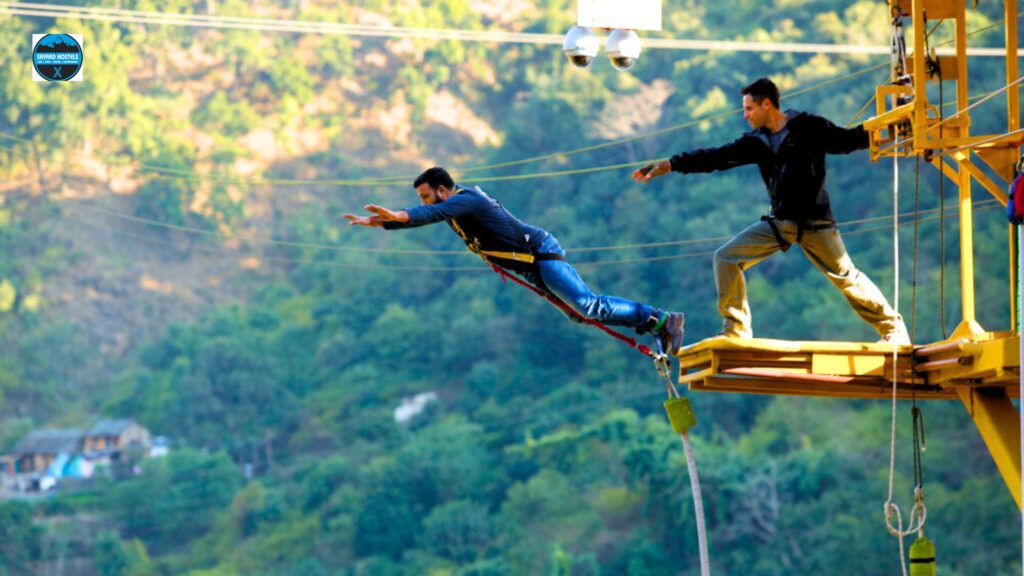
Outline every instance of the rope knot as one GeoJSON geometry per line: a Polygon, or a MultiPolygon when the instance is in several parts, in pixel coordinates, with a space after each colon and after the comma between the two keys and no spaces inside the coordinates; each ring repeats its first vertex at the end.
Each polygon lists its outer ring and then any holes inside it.
{"type": "Polygon", "coordinates": [[[884,503],[884,510],[887,526],[889,526],[892,518],[894,514],[899,514],[899,510],[897,505],[890,500],[884,503]]]}

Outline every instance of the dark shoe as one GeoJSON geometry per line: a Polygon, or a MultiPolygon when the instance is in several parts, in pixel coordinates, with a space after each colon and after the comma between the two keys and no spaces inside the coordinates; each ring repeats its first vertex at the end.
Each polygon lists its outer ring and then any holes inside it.
{"type": "Polygon", "coordinates": [[[673,356],[677,355],[682,345],[684,332],[685,317],[683,313],[672,312],[668,312],[666,319],[657,332],[657,336],[665,353],[673,356]]]}

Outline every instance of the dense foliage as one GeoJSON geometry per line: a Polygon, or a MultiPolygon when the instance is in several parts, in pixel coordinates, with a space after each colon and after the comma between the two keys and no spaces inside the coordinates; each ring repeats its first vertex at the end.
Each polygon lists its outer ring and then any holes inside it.
{"type": "MultiPolygon", "coordinates": [[[[719,329],[709,251],[759,216],[767,202],[755,168],[689,177],[671,175],[642,188],[628,180],[628,168],[540,178],[539,173],[625,164],[728,141],[747,128],[737,113],[739,86],[770,74],[784,91],[783,106],[818,112],[846,125],[886,77],[885,57],[648,50],[629,73],[616,73],[604,60],[583,71],[570,67],[553,46],[375,38],[0,16],[0,361],[0,453],[34,427],[84,425],[95,415],[132,418],[175,442],[170,457],[145,462],[138,474],[36,502],[0,501],[0,574],[50,573],[56,566],[101,575],[659,575],[698,574],[693,509],[683,453],[660,408],[664,390],[647,359],[594,330],[572,324],[541,300],[490,273],[442,226],[400,233],[348,228],[340,216],[370,202],[399,207],[415,204],[410,177],[433,163],[450,167],[464,184],[478,183],[525,220],[554,231],[594,288],[687,313],[688,341],[710,336],[719,329]],[[85,36],[85,82],[59,85],[31,82],[26,54],[31,33],[80,31],[85,36]],[[402,399],[432,391],[438,398],[405,425],[393,416],[402,399]],[[581,153],[560,153],[624,138],[629,141],[581,153]],[[541,157],[533,162],[482,171],[476,167],[541,157]],[[687,243],[639,249],[622,246],[670,241],[687,243]]],[[[715,572],[729,574],[898,574],[897,543],[885,530],[882,511],[889,471],[889,406],[885,402],[693,395],[700,424],[694,431],[715,572]]],[[[1020,575],[1018,512],[963,408],[958,403],[925,403],[928,447],[924,460],[931,537],[945,575],[1020,575]]],[[[397,26],[562,33],[574,23],[571,1],[542,0],[489,12],[467,0],[327,2],[157,1],[100,2],[130,9],[339,22],[389,22],[397,26]]],[[[888,27],[882,2],[665,2],[663,37],[887,44],[888,27]]],[[[764,262],[748,275],[758,337],[860,341],[876,337],[804,257],[793,251],[764,262]]],[[[933,214],[900,228],[900,307],[921,343],[939,340],[955,327],[960,310],[956,219],[941,228],[933,214]]],[[[890,294],[893,281],[892,228],[884,221],[842,225],[892,212],[892,167],[858,154],[830,159],[829,187],[847,246],[857,264],[890,294]]],[[[991,204],[979,204],[975,232],[979,321],[990,330],[1010,329],[1006,223],[991,204]]],[[[935,170],[900,162],[900,211],[935,210],[942,202],[935,170]]],[[[896,502],[911,506],[909,406],[900,405],[896,502]]],[[[972,59],[972,95],[1002,86],[999,59],[972,59]]],[[[974,132],[1000,131],[1000,97],[974,114],[974,132]]],[[[972,30],[1000,21],[1001,6],[985,3],[970,12],[972,30]]],[[[973,45],[1001,45],[1001,27],[972,37],[973,45]]],[[[944,25],[931,36],[936,44],[953,36],[944,25]]]]}

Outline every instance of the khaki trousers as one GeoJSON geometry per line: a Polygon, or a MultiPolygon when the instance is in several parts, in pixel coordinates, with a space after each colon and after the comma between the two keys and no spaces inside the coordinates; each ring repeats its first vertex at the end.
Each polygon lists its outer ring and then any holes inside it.
{"type": "MultiPolygon", "coordinates": [[[[790,244],[798,244],[810,261],[841,291],[857,314],[883,337],[895,330],[905,330],[902,318],[895,312],[877,286],[854,266],[845,249],[838,230],[834,227],[816,231],[806,230],[800,235],[797,223],[793,221],[774,220],[780,234],[790,244]]],[[[743,271],[782,249],[768,221],[759,221],[738,234],[714,253],[714,267],[719,300],[719,311],[723,319],[723,334],[734,337],[752,337],[751,315],[743,271]]],[[[811,221],[810,225],[824,225],[827,221],[811,221]]]]}

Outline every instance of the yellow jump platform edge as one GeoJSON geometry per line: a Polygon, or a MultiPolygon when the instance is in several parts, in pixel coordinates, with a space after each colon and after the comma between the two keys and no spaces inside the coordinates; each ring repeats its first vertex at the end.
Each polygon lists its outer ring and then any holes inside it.
{"type": "MultiPolygon", "coordinates": [[[[893,346],[889,344],[717,337],[701,341],[681,349],[678,355],[680,365],[679,382],[691,390],[759,394],[876,399],[892,398],[893,346]]],[[[1019,340],[1011,333],[991,333],[988,340],[981,342],[962,340],[917,347],[899,346],[896,351],[897,397],[903,399],[959,399],[954,386],[1001,387],[1011,396],[1019,396],[1019,340]]]]}

